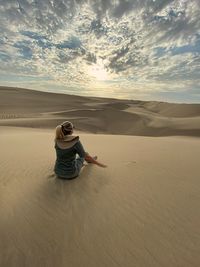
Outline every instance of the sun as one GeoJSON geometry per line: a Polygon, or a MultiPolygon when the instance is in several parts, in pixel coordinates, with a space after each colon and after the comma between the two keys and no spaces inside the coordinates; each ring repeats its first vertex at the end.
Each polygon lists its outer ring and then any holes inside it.
{"type": "Polygon", "coordinates": [[[105,68],[102,62],[100,61],[101,62],[96,62],[98,63],[91,65],[93,66],[89,66],[88,70],[88,74],[94,78],[99,81],[105,81],[109,79],[108,74],[108,73],[105,68]]]}

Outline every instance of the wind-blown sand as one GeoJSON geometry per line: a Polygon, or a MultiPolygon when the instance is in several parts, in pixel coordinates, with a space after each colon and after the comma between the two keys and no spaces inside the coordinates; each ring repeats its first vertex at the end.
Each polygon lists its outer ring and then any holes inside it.
{"type": "MultiPolygon", "coordinates": [[[[150,103],[142,102],[135,107],[135,113],[126,101],[86,98],[57,95],[18,89],[0,89],[0,149],[0,238],[0,266],[8,267],[35,266],[61,267],[98,266],[147,267],[155,266],[191,267],[200,266],[200,213],[199,208],[200,192],[199,173],[200,143],[198,137],[172,136],[172,129],[179,132],[183,135],[187,133],[198,136],[199,105],[177,105],[175,117],[164,117],[162,109],[158,112],[143,108],[150,103]],[[53,128],[61,121],[72,118],[72,114],[79,131],[106,133],[102,134],[79,133],[82,142],[87,151],[98,155],[99,160],[107,164],[108,168],[104,169],[90,164],[84,167],[79,178],[69,181],[60,180],[55,177],[53,170],[55,155],[53,140],[54,136],[53,128]],[[144,122],[147,116],[150,120],[153,129],[145,135],[156,135],[153,131],[167,123],[165,127],[165,137],[139,136],[130,136],[125,130],[134,123],[144,136],[144,122]],[[177,110],[185,106],[188,110],[182,118],[177,110]],[[112,128],[107,124],[113,115],[112,128]],[[95,114],[88,112],[89,107],[95,110],[95,114]],[[85,110],[78,113],[77,109],[84,108],[85,110]],[[19,92],[22,98],[16,99],[19,92]],[[118,135],[123,130],[125,135],[118,135]],[[131,121],[139,116],[139,120],[131,121]],[[113,130],[114,135],[108,134],[113,130]],[[131,109],[128,113],[125,109],[131,109]]],[[[166,107],[167,103],[157,104],[166,107]]]]}

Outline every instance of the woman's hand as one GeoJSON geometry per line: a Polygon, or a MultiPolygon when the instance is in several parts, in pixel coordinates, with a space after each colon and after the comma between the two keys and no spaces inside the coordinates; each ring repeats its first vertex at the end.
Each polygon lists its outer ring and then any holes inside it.
{"type": "Polygon", "coordinates": [[[97,165],[103,168],[106,168],[108,166],[104,164],[98,162],[97,164],[96,162],[97,165]]]}
{"type": "Polygon", "coordinates": [[[106,165],[101,163],[96,160],[97,158],[97,156],[92,157],[87,153],[85,157],[86,162],[95,164],[101,167],[106,168],[107,166],[106,165]]]}

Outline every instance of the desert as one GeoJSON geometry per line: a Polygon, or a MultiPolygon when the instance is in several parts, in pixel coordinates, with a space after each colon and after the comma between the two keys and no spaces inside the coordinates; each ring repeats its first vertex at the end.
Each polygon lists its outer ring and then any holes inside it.
{"type": "Polygon", "coordinates": [[[200,264],[199,248],[200,244],[199,212],[200,132],[200,104],[176,104],[161,102],[84,97],[35,91],[26,89],[0,87],[0,187],[1,193],[0,202],[1,266],[78,266],[137,266],[141,267],[152,266],[194,267],[200,264]],[[53,172],[55,159],[54,142],[54,128],[66,119],[72,121],[83,144],[91,154],[98,155],[99,160],[107,164],[106,169],[86,163],[78,178],[70,181],[58,179],[53,172]]]}

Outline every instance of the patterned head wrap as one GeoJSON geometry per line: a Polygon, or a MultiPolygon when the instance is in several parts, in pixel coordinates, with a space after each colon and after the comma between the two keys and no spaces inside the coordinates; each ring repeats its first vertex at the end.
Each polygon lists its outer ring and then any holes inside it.
{"type": "Polygon", "coordinates": [[[63,134],[66,135],[70,133],[70,131],[71,133],[74,127],[72,123],[68,121],[66,121],[62,123],[61,126],[63,134]]]}

